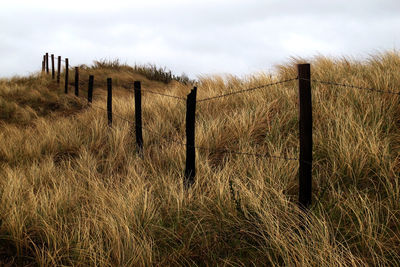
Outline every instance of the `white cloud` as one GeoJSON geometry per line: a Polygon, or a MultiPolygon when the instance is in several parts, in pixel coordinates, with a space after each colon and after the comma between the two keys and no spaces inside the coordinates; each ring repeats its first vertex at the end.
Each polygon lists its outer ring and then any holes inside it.
{"type": "Polygon", "coordinates": [[[302,35],[294,33],[290,33],[282,42],[283,48],[291,54],[312,56],[313,53],[327,53],[334,52],[336,48],[332,43],[325,41],[319,40],[305,34],[302,35]]]}

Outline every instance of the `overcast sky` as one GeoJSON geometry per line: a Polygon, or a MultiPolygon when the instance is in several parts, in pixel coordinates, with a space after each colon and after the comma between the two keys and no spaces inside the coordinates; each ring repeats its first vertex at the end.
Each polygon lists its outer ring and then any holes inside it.
{"type": "Polygon", "coordinates": [[[285,63],[291,56],[300,57],[309,57],[321,54],[329,56],[350,56],[358,58],[365,58],[378,51],[400,49],[400,0],[258,0],[204,0],[200,1],[186,0],[106,0],[86,1],[0,0],[0,76],[24,75],[41,70],[41,56],[46,52],[70,58],[70,65],[91,64],[93,60],[118,58],[123,62],[130,64],[154,63],[160,66],[165,66],[177,74],[184,72],[193,78],[204,74],[227,73],[242,75],[258,71],[270,71],[274,64],[285,63]]]}

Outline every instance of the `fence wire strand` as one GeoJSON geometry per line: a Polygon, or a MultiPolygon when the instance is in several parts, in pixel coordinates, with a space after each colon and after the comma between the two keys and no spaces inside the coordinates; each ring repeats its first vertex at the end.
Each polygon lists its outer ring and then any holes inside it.
{"type": "MultiPolygon", "coordinates": [[[[266,154],[254,153],[240,151],[236,151],[228,148],[220,149],[214,149],[207,147],[193,146],[189,146],[190,148],[194,148],[200,150],[206,150],[214,153],[217,152],[225,154],[233,154],[249,156],[253,156],[261,158],[266,158],[281,159],[289,161],[292,160],[296,161],[300,159],[297,158],[284,156],[270,155],[266,154]]],[[[164,139],[166,142],[171,143],[175,143],[181,145],[186,146],[187,144],[183,142],[168,138],[146,127],[142,127],[143,129],[164,139]]]]}
{"type": "MultiPolygon", "coordinates": [[[[236,151],[228,148],[220,149],[214,149],[207,147],[193,146],[189,146],[190,148],[194,148],[200,150],[204,150],[209,151],[214,153],[217,152],[225,154],[233,154],[249,156],[254,156],[260,158],[264,158],[281,159],[289,161],[293,160],[295,161],[300,160],[297,158],[284,156],[270,155],[266,154],[254,153],[240,151],[236,151]]],[[[174,143],[185,146],[188,144],[172,139],[170,139],[156,132],[151,130],[146,127],[142,127],[143,129],[164,139],[166,142],[170,143],[174,143]]]]}
{"type": "MultiPolygon", "coordinates": [[[[167,94],[156,92],[150,90],[144,89],[146,90],[141,89],[140,91],[146,93],[162,96],[176,99],[183,100],[187,100],[185,99],[187,98],[174,95],[167,94]]],[[[131,87],[134,83],[131,82],[129,83],[124,84],[129,86],[127,87],[126,88],[130,91],[134,91],[131,87]]]]}
{"type": "MultiPolygon", "coordinates": [[[[108,113],[108,110],[99,106],[95,105],[94,104],[89,102],[90,103],[83,103],[84,100],[79,97],[78,97],[74,95],[68,95],[66,96],[71,97],[78,100],[79,101],[84,105],[86,104],[87,106],[91,107],[104,111],[108,113]]],[[[113,112],[111,112],[112,116],[116,118],[118,118],[122,120],[130,123],[134,123],[134,121],[132,121],[124,117],[113,112]]]]}
{"type": "Polygon", "coordinates": [[[199,147],[195,146],[196,149],[206,150],[210,150],[212,152],[218,152],[226,154],[233,154],[249,156],[253,156],[261,158],[265,158],[282,159],[289,161],[292,160],[296,160],[294,161],[300,160],[297,158],[284,156],[272,155],[256,153],[245,152],[241,151],[237,151],[229,149],[214,149],[203,147],[199,147]]]}
{"type": "Polygon", "coordinates": [[[175,143],[177,144],[186,146],[186,144],[180,141],[170,138],[168,138],[164,136],[159,133],[149,129],[149,128],[142,126],[142,130],[143,129],[165,140],[170,143],[175,143]]]}
{"type": "Polygon", "coordinates": [[[303,80],[305,80],[323,84],[331,85],[357,89],[361,90],[365,90],[374,92],[385,93],[389,94],[400,95],[400,92],[396,92],[391,90],[382,90],[374,88],[357,86],[350,84],[344,84],[335,82],[318,80],[314,79],[306,79],[300,78],[303,80]]]}
{"type": "Polygon", "coordinates": [[[149,93],[151,94],[158,95],[166,97],[173,98],[181,100],[186,100],[186,98],[172,95],[165,94],[152,91],[148,90],[141,90],[141,92],[149,93]]]}
{"type": "Polygon", "coordinates": [[[197,102],[202,102],[216,99],[233,95],[247,92],[272,86],[281,84],[296,80],[299,78],[297,77],[295,78],[289,79],[276,82],[268,84],[262,85],[255,87],[245,89],[229,93],[211,97],[206,98],[197,100],[197,102]]]}
{"type": "MultiPolygon", "coordinates": [[[[111,112],[112,116],[116,116],[115,117],[120,119],[129,123],[134,123],[134,121],[132,121],[122,116],[115,113],[111,112]]],[[[96,108],[104,111],[108,113],[107,109],[102,108],[96,105],[91,104],[93,103],[88,103],[88,106],[96,108]]]]}

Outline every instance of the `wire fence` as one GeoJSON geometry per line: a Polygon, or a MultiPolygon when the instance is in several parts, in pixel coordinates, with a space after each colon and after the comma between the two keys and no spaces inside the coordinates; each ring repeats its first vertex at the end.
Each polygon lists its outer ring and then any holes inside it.
{"type": "MultiPolygon", "coordinates": [[[[204,150],[211,151],[215,153],[221,153],[234,154],[248,156],[252,156],[262,158],[268,158],[288,160],[293,160],[297,161],[300,159],[295,157],[290,157],[278,155],[272,155],[257,153],[253,153],[241,151],[234,150],[230,148],[217,149],[213,149],[209,147],[203,147],[195,146],[193,147],[199,150],[204,150]]],[[[211,97],[200,99],[195,102],[204,102],[234,95],[239,94],[245,93],[256,90],[270,87],[294,81],[299,79],[299,77],[297,77],[261,85],[232,92],[211,97]]],[[[374,91],[374,92],[391,94],[400,95],[400,92],[398,92],[387,90],[381,90],[373,88],[367,87],[362,87],[350,84],[345,84],[328,81],[325,81],[313,79],[308,79],[300,78],[300,80],[304,80],[317,83],[330,85],[334,86],[338,86],[363,90],[374,91]]],[[[175,99],[183,101],[187,101],[185,97],[157,92],[145,89],[147,90],[141,90],[141,92],[175,99]]],[[[187,144],[177,140],[168,138],[146,127],[141,126],[143,129],[162,138],[166,141],[170,143],[174,143],[180,145],[186,146],[187,144]]],[[[134,124],[135,121],[126,118],[113,112],[112,113],[113,116],[126,122],[134,124]]],[[[107,109],[103,108],[92,103],[90,103],[89,106],[103,111],[108,112],[107,109]]],[[[126,83],[127,87],[134,83],[126,83]]],[[[81,85],[86,84],[83,82],[78,83],[81,85]]],[[[309,161],[303,161],[306,163],[311,164],[309,161]]],[[[74,66],[69,66],[72,68],[74,66]]]]}
{"type": "Polygon", "coordinates": [[[166,97],[171,98],[177,99],[180,100],[186,101],[186,98],[178,96],[165,94],[161,93],[148,90],[141,90],[142,92],[152,94],[166,97]]]}
{"type": "Polygon", "coordinates": [[[340,83],[329,81],[325,81],[313,79],[303,79],[301,80],[311,81],[317,83],[335,86],[358,89],[360,90],[364,90],[368,91],[381,93],[388,94],[400,95],[400,92],[396,92],[392,90],[383,90],[370,87],[365,87],[357,86],[352,84],[348,84],[340,83]]]}
{"type": "MultiPolygon", "coordinates": [[[[186,146],[188,158],[188,151],[198,150],[207,151],[213,153],[231,154],[261,158],[266,158],[290,161],[298,161],[300,164],[300,184],[306,184],[306,188],[305,193],[299,188],[299,195],[300,203],[307,207],[311,205],[311,179],[312,157],[312,121],[306,121],[312,118],[311,114],[312,110],[311,105],[311,85],[315,83],[356,89],[385,94],[400,95],[400,93],[393,90],[383,90],[371,87],[363,87],[352,84],[340,83],[333,81],[327,81],[312,79],[309,70],[309,64],[299,64],[302,65],[308,65],[307,69],[300,70],[297,77],[277,81],[248,88],[244,88],[240,90],[200,99],[196,99],[197,87],[186,97],[158,92],[146,89],[142,90],[139,84],[139,94],[150,94],[173,99],[180,101],[186,101],[187,105],[187,111],[186,132],[187,142],[183,142],[179,136],[173,138],[165,136],[161,133],[150,129],[149,127],[141,125],[141,117],[140,119],[140,128],[135,127],[135,132],[139,129],[141,134],[142,129],[149,133],[158,137],[166,142],[186,146]],[[194,96],[194,101],[191,105],[224,98],[230,96],[242,94],[275,86],[286,84],[297,80],[299,83],[299,103],[300,110],[299,114],[300,134],[300,157],[295,157],[287,155],[273,155],[269,153],[254,153],[243,151],[239,151],[233,148],[226,147],[222,148],[217,148],[197,146],[194,143],[194,129],[195,105],[193,111],[193,136],[192,141],[189,141],[188,121],[190,100],[190,96],[194,96]],[[305,92],[309,90],[309,95],[305,92]],[[309,130],[304,132],[304,128],[309,130]],[[305,152],[308,156],[304,157],[305,152]],[[302,108],[304,108],[302,116],[302,108]],[[305,151],[305,143],[307,147],[305,151]],[[305,175],[304,170],[307,172],[305,175]],[[302,149],[304,150],[302,155],[302,149]]],[[[107,109],[92,103],[88,97],[88,106],[94,108],[107,112],[110,115],[123,121],[133,125],[137,123],[136,119],[132,120],[116,113],[107,108],[107,109]]],[[[126,83],[122,85],[130,90],[133,83],[126,83]]],[[[74,86],[86,84],[76,80],[74,86]]],[[[137,109],[136,102],[136,87],[135,90],[135,114],[137,109]]],[[[68,91],[68,80],[66,80],[66,94],[68,91]]],[[[323,188],[320,199],[325,192],[326,188],[323,188]]],[[[77,94],[77,86],[74,93],[77,94]]],[[[187,172],[185,170],[185,177],[187,172]]],[[[78,99],[82,99],[76,96],[78,99]]]]}
{"type": "MultiPolygon", "coordinates": [[[[194,148],[198,150],[209,151],[213,153],[233,154],[247,156],[252,156],[260,158],[268,158],[275,159],[288,160],[292,161],[294,160],[298,161],[298,158],[279,155],[274,155],[258,153],[253,153],[242,151],[235,150],[231,148],[227,147],[221,148],[216,148],[196,146],[188,146],[194,148]]],[[[199,100],[196,102],[201,102],[215,99],[233,95],[234,94],[244,93],[255,90],[260,89],[266,88],[275,85],[277,85],[292,81],[297,80],[297,77],[292,79],[282,80],[282,81],[271,83],[234,92],[229,94],[225,94],[217,96],[199,100]]],[[[165,136],[142,125],[142,129],[165,140],[168,143],[174,143],[183,146],[187,146],[187,144],[181,141],[177,140],[177,138],[173,139],[165,136]]],[[[186,98],[178,96],[170,95],[156,92],[148,90],[141,90],[141,92],[150,93],[152,94],[180,100],[186,100],[186,98]]],[[[128,123],[135,124],[135,121],[122,116],[116,113],[111,112],[112,116],[117,118],[128,123]]],[[[88,106],[92,107],[105,112],[109,111],[105,108],[101,107],[92,103],[89,103],[88,106]]],[[[82,100],[80,97],[73,96],[75,99],[82,100]]]]}
{"type": "Polygon", "coordinates": [[[232,92],[225,94],[215,96],[197,100],[197,102],[201,102],[213,100],[225,97],[230,96],[237,94],[240,94],[260,89],[282,84],[290,82],[298,79],[297,76],[296,78],[288,79],[272,83],[262,85],[250,88],[244,89],[238,91],[232,92]]]}

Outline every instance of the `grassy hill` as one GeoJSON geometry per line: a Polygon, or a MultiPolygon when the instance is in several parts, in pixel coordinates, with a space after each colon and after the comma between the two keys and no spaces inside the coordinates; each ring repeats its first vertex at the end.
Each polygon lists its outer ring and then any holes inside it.
{"type": "MultiPolygon", "coordinates": [[[[91,66],[80,66],[82,97],[65,96],[62,85],[57,85],[49,76],[39,74],[0,80],[0,260],[4,265],[57,266],[71,265],[82,266],[309,266],[392,266],[400,263],[400,96],[318,83],[312,84],[314,130],[313,207],[307,216],[297,207],[298,175],[298,162],[217,152],[226,147],[239,151],[298,157],[298,114],[297,81],[197,104],[196,145],[211,149],[197,151],[197,182],[186,192],[182,185],[185,162],[185,137],[185,101],[143,93],[144,150],[142,159],[136,152],[133,125],[114,116],[112,129],[108,127],[106,113],[97,107],[106,108],[106,77],[113,77],[113,113],[134,121],[134,99],[130,82],[142,80],[142,89],[185,97],[192,87],[188,79],[164,79],[173,76],[150,67],[133,68],[114,62],[98,62],[91,66]],[[95,76],[93,108],[87,105],[84,97],[89,73],[95,76]]],[[[400,92],[400,55],[396,52],[386,52],[363,61],[318,57],[311,60],[312,79],[352,84],[400,92]]],[[[296,64],[305,60],[295,59],[276,68],[276,73],[260,73],[241,78],[230,76],[201,77],[197,83],[199,99],[296,77],[296,64]]]]}

